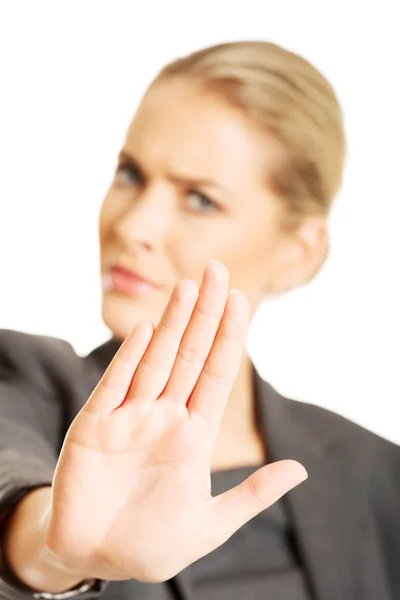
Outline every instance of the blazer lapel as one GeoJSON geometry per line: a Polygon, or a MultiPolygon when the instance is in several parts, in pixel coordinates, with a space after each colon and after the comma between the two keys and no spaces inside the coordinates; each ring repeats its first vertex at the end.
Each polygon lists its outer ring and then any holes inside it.
{"type": "Polygon", "coordinates": [[[357,473],[351,472],[350,457],[345,455],[343,447],[338,438],[340,429],[335,427],[335,420],[328,417],[325,411],[283,398],[256,374],[255,379],[255,388],[261,428],[267,442],[270,461],[288,458],[295,459],[304,465],[309,475],[308,480],[287,494],[284,500],[292,519],[296,541],[316,600],[385,600],[389,598],[383,569],[378,559],[379,555],[368,506],[362,493],[363,486],[357,481],[357,473]],[[369,554],[367,563],[362,559],[365,552],[369,554]]]}
{"type": "Polygon", "coordinates": [[[190,566],[171,579],[170,584],[173,588],[177,597],[181,600],[194,600],[195,596],[191,581],[190,574],[190,566]]]}

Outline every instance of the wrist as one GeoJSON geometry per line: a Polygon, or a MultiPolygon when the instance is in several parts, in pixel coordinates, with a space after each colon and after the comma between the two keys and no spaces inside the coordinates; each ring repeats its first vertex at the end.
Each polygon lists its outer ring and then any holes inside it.
{"type": "Polygon", "coordinates": [[[18,505],[10,516],[6,528],[3,542],[4,558],[9,573],[14,581],[18,581],[27,588],[43,592],[56,593],[73,588],[87,578],[82,574],[77,572],[60,556],[56,554],[46,542],[48,524],[51,512],[51,488],[42,488],[34,491],[26,496],[18,505]]]}

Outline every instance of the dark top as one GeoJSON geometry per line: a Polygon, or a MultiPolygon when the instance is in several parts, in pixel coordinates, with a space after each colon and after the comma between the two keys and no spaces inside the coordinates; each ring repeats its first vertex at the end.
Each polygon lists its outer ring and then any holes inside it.
{"type": "MultiPolygon", "coordinates": [[[[288,600],[400,600],[400,451],[399,447],[324,409],[281,397],[255,373],[255,399],[261,433],[268,442],[269,460],[293,458],[304,464],[310,476],[307,481],[287,494],[281,501],[241,529],[222,547],[163,584],[143,584],[137,581],[103,582],[82,597],[95,598],[101,595],[106,600],[189,600],[281,598],[288,600]]],[[[8,331],[0,331],[0,512],[5,515],[29,488],[50,484],[64,436],[72,420],[88,398],[118,347],[117,341],[110,341],[83,359],[77,356],[70,345],[60,340],[8,331]]],[[[213,474],[213,494],[232,485],[232,478],[244,478],[244,470],[213,474]]],[[[3,579],[0,583],[0,597],[17,600],[31,598],[31,594],[20,590],[3,579]]]]}
{"type": "MultiPolygon", "coordinates": [[[[221,547],[201,559],[188,568],[189,574],[197,600],[237,600],[263,598],[277,600],[307,600],[311,598],[306,579],[296,549],[290,519],[283,501],[279,501],[239,530],[221,547]]],[[[211,478],[213,495],[217,495],[237,485],[257,469],[249,467],[214,473],[211,478]]]]}

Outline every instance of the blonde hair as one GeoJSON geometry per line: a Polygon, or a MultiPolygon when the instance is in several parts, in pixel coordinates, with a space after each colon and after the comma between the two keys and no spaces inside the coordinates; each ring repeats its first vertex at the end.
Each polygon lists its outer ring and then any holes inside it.
{"type": "Polygon", "coordinates": [[[269,186],[286,204],[287,224],[296,224],[307,215],[327,215],[341,183],[345,150],[345,139],[341,108],[332,86],[322,74],[304,58],[277,45],[265,42],[245,41],[216,45],[196,52],[172,62],[162,69],[155,81],[169,77],[182,76],[195,78],[210,90],[215,91],[234,106],[242,110],[255,125],[278,142],[283,150],[283,159],[270,177],[269,186]]]}

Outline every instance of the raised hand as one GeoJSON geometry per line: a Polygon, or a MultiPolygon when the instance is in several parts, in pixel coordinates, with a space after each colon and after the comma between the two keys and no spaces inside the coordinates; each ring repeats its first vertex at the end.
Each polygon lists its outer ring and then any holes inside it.
{"type": "Polygon", "coordinates": [[[219,546],[242,525],[271,504],[306,477],[303,467],[294,461],[283,461],[262,468],[239,486],[213,499],[210,492],[210,463],[225,406],[239,368],[248,325],[248,302],[240,292],[228,293],[228,273],[220,263],[213,262],[206,268],[200,289],[190,280],[182,281],[175,289],[155,332],[151,323],[140,323],[122,345],[93,393],[70,427],[63,446],[54,478],[52,504],[46,535],[47,546],[72,571],[104,579],[138,579],[144,581],[160,581],[170,578],[192,562],[219,546]]]}

